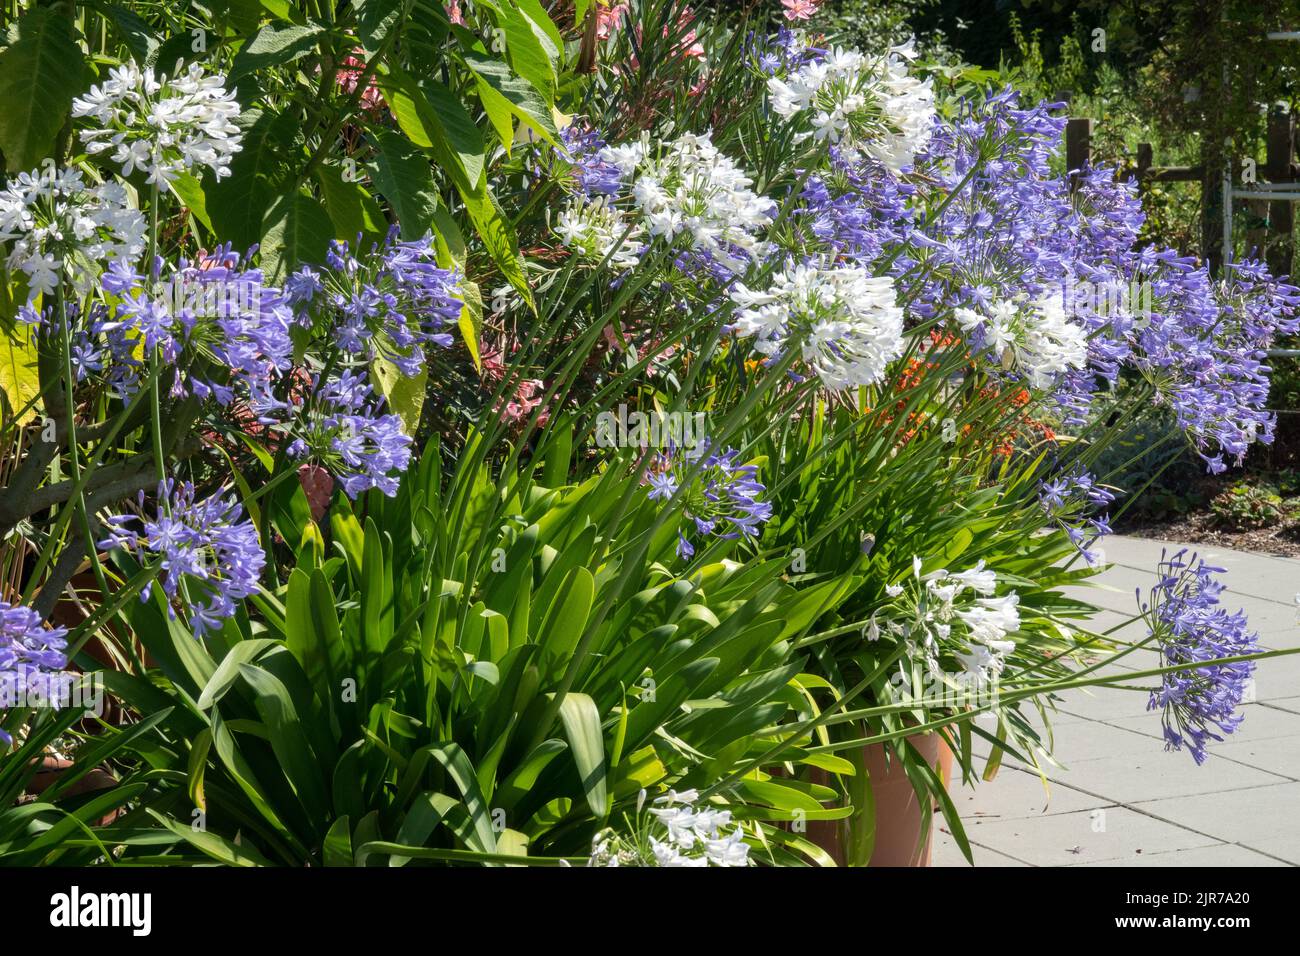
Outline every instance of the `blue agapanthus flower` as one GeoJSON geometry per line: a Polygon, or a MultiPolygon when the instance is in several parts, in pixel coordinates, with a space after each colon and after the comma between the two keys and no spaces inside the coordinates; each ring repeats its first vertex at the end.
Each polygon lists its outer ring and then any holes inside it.
{"type": "Polygon", "coordinates": [[[670,501],[682,488],[682,521],[678,531],[677,555],[688,558],[696,553],[689,535],[710,536],[722,539],[757,537],[761,525],[772,517],[772,503],[760,499],[766,488],[757,479],[756,466],[738,463],[739,451],[731,448],[719,453],[710,452],[708,442],[690,449],[676,448],[659,457],[644,480],[650,488],[648,499],[670,501]]]}
{"type": "Polygon", "coordinates": [[[349,355],[366,360],[380,356],[390,361],[405,375],[416,375],[425,366],[427,348],[447,348],[454,342],[449,330],[459,319],[463,305],[459,272],[438,267],[433,235],[410,241],[400,240],[394,228],[383,242],[361,256],[346,242],[332,241],[324,267],[304,266],[285,281],[285,297],[301,326],[312,327],[349,355]]]}
{"type": "MultiPolygon", "coordinates": [[[[265,556],[255,527],[233,495],[226,495],[224,488],[200,500],[192,483],[178,484],[169,478],[157,487],[157,515],[151,519],[135,515],[118,515],[106,519],[111,534],[99,546],[105,548],[119,547],[132,553],[144,564],[157,560],[159,571],[158,579],[171,603],[183,604],[196,637],[222,626],[224,621],[235,614],[239,601],[257,592],[265,556]]],[[[141,599],[148,599],[150,589],[146,587],[141,599]]],[[[141,492],[140,507],[144,510],[144,498],[141,492]]]]}
{"type": "Polygon", "coordinates": [[[352,498],[374,487],[390,497],[397,493],[400,475],[410,464],[412,439],[404,433],[400,417],[386,412],[383,397],[375,395],[363,372],[345,370],[327,380],[317,379],[301,412],[288,430],[295,436],[287,450],[294,459],[314,459],[336,476],[345,492],[352,498]]]}
{"type": "MultiPolygon", "coordinates": [[[[47,628],[43,626],[40,615],[32,609],[0,600],[0,710],[21,705],[33,699],[55,700],[61,687],[71,678],[64,672],[67,666],[65,628],[47,628]]],[[[12,742],[10,735],[0,728],[0,745],[7,748],[12,742]]]]}
{"type": "Polygon", "coordinates": [[[1244,718],[1236,712],[1249,689],[1255,665],[1252,661],[1219,664],[1206,662],[1258,652],[1258,636],[1249,630],[1244,612],[1230,613],[1219,604],[1224,585],[1214,577],[1225,570],[1209,565],[1184,549],[1161,561],[1157,570],[1159,579],[1144,603],[1140,589],[1137,595],[1143,616],[1159,649],[1162,665],[1199,665],[1165,674],[1160,688],[1152,692],[1147,709],[1162,711],[1166,749],[1181,750],[1185,745],[1198,765],[1206,759],[1206,743],[1233,732],[1244,718]]]}
{"type": "Polygon", "coordinates": [[[619,167],[601,157],[601,152],[607,144],[601,136],[594,130],[574,124],[565,128],[561,134],[562,155],[570,165],[570,172],[579,191],[589,198],[617,195],[623,187],[622,173],[619,167]]]}

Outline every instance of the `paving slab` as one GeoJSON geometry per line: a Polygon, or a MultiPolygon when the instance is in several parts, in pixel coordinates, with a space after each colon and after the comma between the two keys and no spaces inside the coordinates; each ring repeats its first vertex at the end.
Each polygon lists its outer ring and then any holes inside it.
{"type": "MultiPolygon", "coordinates": [[[[1050,799],[1036,774],[1009,757],[994,781],[969,789],[954,781],[951,792],[980,866],[1257,866],[1300,865],[1300,654],[1260,662],[1239,732],[1210,747],[1208,761],[1197,767],[1188,754],[1164,751],[1160,716],[1147,711],[1147,693],[1103,688],[1077,689],[1061,693],[1053,720],[1055,757],[1063,767],[1049,767],[1050,799]]],[[[1296,596],[1300,589],[1300,560],[1201,547],[1206,562],[1227,569],[1222,603],[1231,610],[1243,608],[1266,648],[1300,649],[1296,596]]],[[[1101,587],[1069,587],[1066,592],[1103,609],[1086,625],[1098,633],[1115,627],[1116,640],[1137,641],[1147,636],[1144,623],[1129,621],[1136,608],[1134,590],[1151,588],[1162,547],[1171,555],[1180,545],[1117,536],[1106,541],[1106,559],[1113,564],[1094,579],[1101,587]]],[[[1159,665],[1158,653],[1147,647],[1102,668],[1101,673],[1119,675],[1159,665]]],[[[935,865],[967,865],[948,834],[936,833],[935,865]]],[[[976,755],[986,755],[991,745],[977,741],[976,755]]],[[[1132,685],[1155,684],[1153,678],[1133,678],[1132,685]]]]}
{"type": "Polygon", "coordinates": [[[1076,812],[1115,805],[1110,801],[1049,779],[1046,786],[1036,773],[1013,766],[1003,766],[992,782],[980,782],[973,788],[961,785],[955,780],[950,789],[951,798],[963,818],[983,820],[1008,819],[1076,812]]]}
{"type": "MultiPolygon", "coordinates": [[[[1287,782],[1287,777],[1234,761],[1220,754],[1222,747],[1216,747],[1203,764],[1198,766],[1186,752],[1166,752],[1154,738],[1151,746],[1141,753],[1109,756],[1091,760],[1070,760],[1060,753],[1056,757],[1068,768],[1054,771],[1051,778],[1076,788],[1103,796],[1116,803],[1129,804],[1168,797],[1237,791],[1287,782]]],[[[1278,741],[1266,741],[1271,746],[1278,741]]]]}
{"type": "MultiPolygon", "coordinates": [[[[1262,741],[1280,737],[1300,737],[1300,712],[1294,712],[1265,703],[1243,705],[1240,712],[1244,719],[1233,733],[1225,737],[1224,743],[1213,745],[1213,754],[1230,757],[1224,746],[1243,741],[1262,741]]],[[[1153,713],[1141,718],[1123,718],[1109,722],[1115,726],[1140,734],[1150,735],[1162,739],[1160,720],[1153,713]]]]}
{"type": "MultiPolygon", "coordinates": [[[[932,844],[932,867],[957,867],[966,868],[971,865],[962,853],[955,840],[948,831],[941,826],[936,826],[932,844]]],[[[971,847],[974,865],[980,867],[1002,866],[1023,868],[1030,865],[1012,857],[972,842],[971,847]]]]}
{"type": "Polygon", "coordinates": [[[1112,860],[1129,860],[1148,853],[1215,845],[1223,840],[1123,807],[1106,807],[1069,813],[1008,819],[963,821],[969,840],[1035,866],[1064,866],[1079,863],[1112,860]]]}
{"type": "Polygon", "coordinates": [[[1075,864],[1082,867],[1114,867],[1120,865],[1127,867],[1287,867],[1287,863],[1264,855],[1245,847],[1229,843],[1221,843],[1216,845],[1158,853],[1144,853],[1124,860],[1122,864],[1114,860],[1075,864]]]}
{"type": "Polygon", "coordinates": [[[1300,866],[1300,783],[1285,783],[1276,785],[1232,792],[1175,797],[1137,803],[1133,808],[1175,825],[1211,835],[1223,841],[1232,842],[1300,866]]]}

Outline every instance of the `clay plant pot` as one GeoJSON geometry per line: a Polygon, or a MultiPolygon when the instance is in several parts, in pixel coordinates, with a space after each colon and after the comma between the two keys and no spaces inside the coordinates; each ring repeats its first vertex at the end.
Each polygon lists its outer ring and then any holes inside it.
{"type": "MultiPolygon", "coordinates": [[[[867,865],[871,867],[923,867],[930,866],[933,820],[930,833],[922,840],[923,824],[934,815],[935,806],[923,806],[900,762],[889,754],[885,744],[867,745],[853,757],[863,784],[870,782],[870,800],[874,805],[874,836],[867,865]]],[[[855,846],[862,844],[862,828],[869,826],[870,807],[855,810],[852,817],[836,821],[808,821],[807,838],[826,851],[839,866],[851,865],[855,846]]],[[[908,737],[908,741],[934,769],[946,786],[951,778],[952,753],[938,734],[927,733],[908,737]]],[[[814,771],[813,782],[826,783],[829,775],[822,771],[814,771]]],[[[860,796],[854,807],[863,803],[860,796]]]]}
{"type": "MultiPolygon", "coordinates": [[[[40,769],[33,775],[28,784],[24,795],[19,802],[36,799],[52,786],[73,766],[72,761],[53,755],[47,755],[40,759],[40,769]]],[[[67,788],[65,795],[71,797],[111,789],[117,785],[118,780],[107,767],[98,767],[91,770],[67,788]]],[[[115,810],[93,822],[104,827],[114,822],[122,811],[115,810]]]]}

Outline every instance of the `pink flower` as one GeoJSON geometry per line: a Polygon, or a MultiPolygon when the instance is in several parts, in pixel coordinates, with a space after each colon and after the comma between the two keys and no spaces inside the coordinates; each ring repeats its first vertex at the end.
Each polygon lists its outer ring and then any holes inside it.
{"type": "Polygon", "coordinates": [[[609,40],[619,26],[623,15],[628,9],[628,2],[620,2],[606,7],[603,2],[596,5],[596,26],[597,38],[601,40],[609,40]]]}
{"type": "Polygon", "coordinates": [[[820,0],[781,0],[785,18],[790,21],[797,21],[810,19],[817,11],[820,0]]]}
{"type": "MultiPolygon", "coordinates": [[[[336,84],[347,93],[354,93],[358,83],[367,65],[355,55],[349,55],[343,61],[336,75],[336,84]]],[[[383,108],[385,103],[373,75],[368,81],[360,99],[360,104],[365,111],[374,112],[383,108]]]]}
{"type": "Polygon", "coordinates": [[[460,6],[459,0],[452,0],[445,8],[451,23],[456,25],[465,26],[465,21],[460,6]]]}
{"type": "MultiPolygon", "coordinates": [[[[513,400],[507,403],[501,413],[504,420],[522,425],[541,404],[545,389],[542,380],[523,380],[519,385],[513,400]]],[[[549,410],[543,410],[538,420],[538,427],[544,426],[549,418],[549,410]]]]}
{"type": "Polygon", "coordinates": [[[305,463],[298,468],[297,475],[310,507],[313,520],[320,521],[328,508],[333,492],[334,480],[327,470],[319,465],[305,463]]]}

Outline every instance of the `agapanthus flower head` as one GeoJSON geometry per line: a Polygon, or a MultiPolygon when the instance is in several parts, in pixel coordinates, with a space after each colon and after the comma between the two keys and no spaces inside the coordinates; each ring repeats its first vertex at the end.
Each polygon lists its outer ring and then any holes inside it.
{"type": "Polygon", "coordinates": [[[606,144],[597,131],[579,123],[572,123],[561,131],[562,157],[568,162],[570,175],[579,192],[588,197],[613,196],[623,188],[622,172],[618,167],[601,156],[606,144]]]}
{"type": "Polygon", "coordinates": [[[88,187],[78,169],[22,172],[0,192],[0,242],[8,247],[7,265],[10,272],[26,274],[30,298],[53,293],[61,281],[68,281],[80,295],[88,294],[100,272],[114,262],[137,258],[145,248],[146,223],[140,211],[131,207],[126,190],[117,182],[88,187]]]}
{"type": "Polygon", "coordinates": [[[752,191],[752,181],[734,161],[714,147],[708,134],[697,135],[687,133],[668,143],[652,143],[648,138],[606,148],[599,153],[602,160],[618,167],[630,188],[632,199],[650,236],[706,253],[735,272],[766,249],[759,235],[775,216],[776,208],[773,201],[752,191]]]}
{"type": "Polygon", "coordinates": [[[1157,568],[1158,580],[1144,602],[1140,589],[1137,595],[1141,613],[1159,650],[1162,666],[1189,665],[1188,669],[1163,674],[1161,687],[1151,693],[1148,709],[1162,711],[1166,749],[1179,750],[1185,745],[1198,765],[1206,759],[1206,743],[1233,732],[1243,719],[1236,711],[1249,692],[1255,662],[1209,663],[1218,659],[1249,655],[1259,650],[1257,635],[1249,631],[1245,612],[1230,613],[1219,604],[1224,585],[1215,578],[1224,569],[1211,566],[1183,549],[1169,557],[1164,554],[1157,568]]]}
{"type": "Polygon", "coordinates": [[[1273,280],[1259,263],[1243,263],[1229,268],[1226,280],[1215,284],[1203,268],[1172,255],[1139,257],[1134,271],[1138,281],[1150,284],[1152,305],[1149,314],[1126,331],[1133,350],[1125,358],[1155,387],[1157,398],[1172,410],[1177,424],[1189,434],[1211,471],[1225,470],[1224,455],[1241,460],[1253,442],[1271,443],[1276,416],[1268,409],[1269,373],[1267,350],[1278,335],[1294,333],[1299,323],[1300,291],[1286,283],[1273,280]]]}
{"type": "Polygon", "coordinates": [[[588,867],[646,866],[677,867],[750,866],[749,847],[744,841],[744,830],[733,820],[731,811],[711,805],[697,806],[698,794],[693,791],[671,792],[654,800],[654,805],[641,812],[646,797],[643,791],[632,833],[626,835],[607,828],[594,838],[588,867]]]}
{"type": "Polygon", "coordinates": [[[307,459],[327,469],[350,498],[375,487],[390,497],[397,493],[399,476],[410,464],[412,439],[404,433],[400,417],[383,412],[384,399],[376,394],[363,372],[346,369],[326,380],[315,379],[301,407],[267,409],[268,414],[287,416],[290,420],[285,428],[293,437],[287,451],[293,459],[307,459]]]}
{"type": "Polygon", "coordinates": [[[956,573],[943,568],[923,573],[924,561],[914,555],[910,580],[885,587],[887,602],[874,612],[864,633],[868,640],[878,640],[887,632],[907,649],[907,663],[900,664],[900,673],[910,682],[910,662],[920,662],[932,678],[944,679],[946,659],[955,663],[973,691],[994,682],[1006,667],[1007,658],[1017,647],[1013,635],[1020,630],[1019,596],[1014,590],[997,596],[998,577],[981,559],[975,566],[956,573]]]}
{"type": "MultiPolygon", "coordinates": [[[[222,489],[200,499],[192,483],[178,483],[169,478],[158,485],[155,517],[144,517],[145,501],[142,492],[139,500],[141,515],[116,515],[105,520],[111,534],[98,545],[105,548],[121,548],[134,554],[143,565],[157,561],[158,580],[169,600],[169,609],[174,615],[176,602],[184,605],[193,634],[200,636],[223,625],[224,621],[234,615],[241,600],[257,592],[265,558],[255,526],[244,516],[243,509],[235,496],[222,489]]],[[[141,597],[146,600],[150,592],[147,587],[141,597]]]]}
{"type": "Polygon", "coordinates": [[[772,76],[767,83],[773,112],[796,127],[798,136],[839,145],[844,150],[869,157],[897,174],[911,167],[929,139],[935,118],[934,94],[931,81],[918,79],[908,65],[916,56],[913,43],[894,47],[882,56],[872,57],[855,50],[833,49],[784,76],[772,76]]]}
{"type": "MultiPolygon", "coordinates": [[[[60,699],[62,690],[70,683],[71,677],[66,671],[66,629],[61,627],[46,628],[37,612],[30,608],[0,600],[0,709],[23,706],[34,699],[49,701],[60,699]]],[[[12,743],[11,737],[0,728],[0,746],[7,747],[12,743]]]]}
{"type": "Polygon", "coordinates": [[[645,228],[635,219],[629,220],[620,210],[603,198],[588,200],[576,197],[558,214],[554,227],[555,236],[580,259],[594,266],[602,265],[619,271],[634,268],[640,261],[640,254],[645,238],[645,228]]]}
{"type": "Polygon", "coordinates": [[[805,184],[797,214],[799,220],[807,224],[810,249],[816,248],[835,258],[869,267],[888,250],[893,253],[890,274],[903,274],[915,264],[903,249],[914,228],[916,213],[910,201],[917,192],[916,187],[894,176],[878,164],[848,156],[836,146],[829,150],[829,166],[825,171],[809,177],[805,184]]]}
{"type": "Polygon", "coordinates": [[[120,391],[133,391],[140,363],[130,357],[141,344],[146,354],[157,352],[161,360],[178,368],[172,394],[214,399],[222,406],[264,391],[290,367],[293,347],[289,329],[294,314],[279,289],[266,283],[262,271],[245,266],[245,258],[226,245],[193,260],[183,259],[150,278],[121,263],[106,273],[100,285],[113,296],[111,312],[94,330],[107,343],[115,365],[123,371],[120,391]]]}
{"type": "Polygon", "coordinates": [[[367,253],[359,254],[349,242],[333,241],[324,267],[303,266],[285,281],[285,300],[294,309],[298,323],[313,328],[347,353],[365,360],[380,356],[392,362],[404,375],[416,375],[425,365],[427,348],[448,348],[454,340],[448,329],[456,326],[463,306],[459,272],[439,267],[432,234],[408,242],[399,239],[395,230],[367,253]]]}
{"type": "Polygon", "coordinates": [[[109,79],[73,101],[72,116],[93,119],[95,126],[82,130],[80,137],[90,155],[106,153],[126,177],[143,170],[150,184],[170,184],[183,171],[211,169],[217,179],[230,175],[230,158],[241,149],[241,132],[235,121],[241,112],[233,92],[226,90],[223,74],[209,74],[196,62],[172,76],[156,76],[152,67],[142,69],[132,61],[110,71],[109,79]]]}
{"type": "Polygon", "coordinates": [[[872,276],[863,266],[813,262],[789,264],[774,276],[766,291],[756,291],[737,281],[729,295],[738,308],[731,327],[737,336],[755,338],[755,348],[766,356],[778,356],[792,346],[799,347],[805,367],[831,389],[873,385],[883,378],[888,366],[903,350],[903,316],[893,278],[872,276]]]}
{"type": "Polygon", "coordinates": [[[656,458],[644,479],[650,490],[647,496],[650,500],[671,500],[683,487],[681,521],[678,532],[677,555],[689,558],[696,552],[690,539],[696,535],[726,539],[758,537],[761,525],[772,517],[772,503],[761,499],[766,488],[757,479],[757,466],[738,463],[739,451],[730,448],[719,453],[710,451],[710,443],[706,440],[691,448],[674,447],[656,458]]]}
{"type": "Polygon", "coordinates": [[[1083,368],[1087,358],[1087,342],[1085,330],[1067,317],[1059,296],[1050,294],[1030,300],[1023,296],[994,302],[986,312],[964,307],[955,310],[955,317],[962,331],[973,335],[1004,369],[1018,371],[1037,389],[1049,389],[1068,370],[1083,368]]]}

